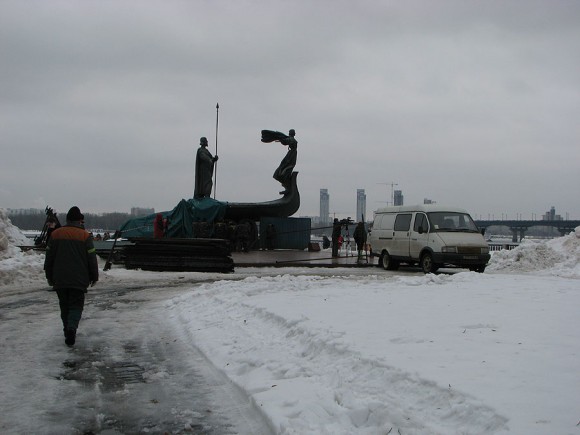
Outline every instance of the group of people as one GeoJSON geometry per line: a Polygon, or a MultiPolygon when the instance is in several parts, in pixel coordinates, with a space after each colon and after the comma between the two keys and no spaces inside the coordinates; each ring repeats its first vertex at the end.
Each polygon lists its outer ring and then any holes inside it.
{"type": "Polygon", "coordinates": [[[112,238],[109,232],[107,230],[102,236],[99,232],[95,235],[91,234],[92,235],[94,240],[97,241],[106,241],[112,238]]]}
{"type": "MultiPolygon", "coordinates": [[[[359,221],[356,226],[353,235],[355,241],[357,252],[357,262],[361,262],[363,258],[363,251],[366,251],[365,247],[367,240],[367,232],[363,221],[359,221]]],[[[342,232],[343,225],[348,225],[348,223],[344,224],[344,223],[335,218],[333,222],[332,233],[332,257],[336,258],[339,257],[338,253],[342,246],[344,239],[342,232]]]]}
{"type": "Polygon", "coordinates": [[[240,252],[247,252],[251,249],[252,230],[250,222],[243,222],[237,223],[231,220],[227,221],[221,219],[212,223],[205,220],[197,221],[193,221],[193,238],[213,238],[229,240],[233,251],[240,252]]]}
{"type": "MultiPolygon", "coordinates": [[[[192,238],[213,238],[229,240],[234,251],[239,251],[248,252],[251,246],[251,228],[249,222],[244,222],[238,223],[231,221],[218,220],[214,222],[209,222],[206,219],[196,220],[192,223],[192,238]]],[[[153,226],[154,238],[161,238],[168,237],[168,230],[170,222],[167,217],[163,217],[162,213],[157,213],[154,219],[153,226]]]]}
{"type": "MultiPolygon", "coordinates": [[[[233,251],[240,252],[248,252],[252,247],[254,237],[252,237],[253,230],[252,225],[249,221],[243,221],[239,223],[232,221],[216,220],[213,224],[203,220],[193,222],[193,237],[198,238],[213,238],[229,240],[233,251]]],[[[265,249],[272,250],[275,248],[276,236],[276,229],[274,224],[270,223],[266,226],[265,235],[265,249]]]]}

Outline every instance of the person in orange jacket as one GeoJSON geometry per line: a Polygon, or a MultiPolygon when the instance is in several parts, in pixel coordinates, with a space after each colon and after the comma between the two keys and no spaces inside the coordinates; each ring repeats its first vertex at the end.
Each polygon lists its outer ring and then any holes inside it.
{"type": "Polygon", "coordinates": [[[66,225],[54,230],[47,246],[44,266],[45,274],[48,283],[57,292],[66,344],[70,346],[75,344],[77,330],[83,311],[87,288],[97,282],[99,277],[97,259],[92,236],[83,227],[84,217],[79,208],[75,206],[68,211],[66,218],[66,225]]]}

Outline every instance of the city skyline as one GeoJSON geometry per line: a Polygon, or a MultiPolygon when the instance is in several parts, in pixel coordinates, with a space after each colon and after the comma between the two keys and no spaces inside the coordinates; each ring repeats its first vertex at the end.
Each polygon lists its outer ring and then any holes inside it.
{"type": "MultiPolygon", "coordinates": [[[[531,212],[528,216],[521,213],[510,214],[506,213],[494,214],[496,213],[481,213],[477,214],[467,210],[474,220],[495,220],[499,221],[506,220],[528,220],[535,221],[550,220],[549,217],[553,220],[580,220],[571,216],[565,212],[558,211],[553,205],[543,211],[537,212],[531,212]]],[[[334,217],[342,219],[355,216],[358,218],[357,207],[357,196],[354,197],[353,204],[354,213],[348,212],[337,212],[331,211],[331,194],[328,189],[320,188],[320,211],[318,215],[309,215],[297,213],[291,217],[306,217],[319,219],[324,216],[323,210],[328,210],[328,219],[326,223],[331,222],[334,217]],[[321,204],[325,202],[324,206],[321,204]]],[[[99,215],[114,213],[125,213],[132,216],[150,214],[161,211],[169,211],[167,210],[159,210],[149,207],[142,207],[134,206],[127,210],[120,210],[101,212],[88,212],[99,215]]],[[[5,209],[8,214],[44,214],[46,209],[42,208],[27,207],[18,209],[10,208],[5,209]]],[[[387,205],[384,204],[376,208],[365,214],[365,221],[372,221],[373,217],[375,211],[387,205]]],[[[436,204],[436,201],[425,198],[423,204],[436,204]]],[[[60,215],[65,215],[67,210],[54,210],[60,215]]],[[[361,191],[364,193],[365,189],[355,189],[361,191]]],[[[407,205],[418,205],[422,203],[415,204],[404,204],[407,205]]]]}

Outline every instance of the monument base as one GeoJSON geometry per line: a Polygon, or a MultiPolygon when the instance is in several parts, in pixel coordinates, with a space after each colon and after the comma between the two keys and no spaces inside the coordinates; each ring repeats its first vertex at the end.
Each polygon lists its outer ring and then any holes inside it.
{"type": "Polygon", "coordinates": [[[259,236],[259,245],[261,249],[266,249],[270,248],[277,249],[284,249],[303,250],[308,248],[310,242],[311,226],[311,222],[310,218],[281,218],[265,217],[260,219],[259,236]],[[268,224],[274,225],[274,234],[270,243],[268,235],[268,224]]]}

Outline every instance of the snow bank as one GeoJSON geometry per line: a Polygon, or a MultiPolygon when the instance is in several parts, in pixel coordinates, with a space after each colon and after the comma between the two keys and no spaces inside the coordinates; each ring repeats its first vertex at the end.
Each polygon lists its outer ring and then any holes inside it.
{"type": "Polygon", "coordinates": [[[504,250],[494,253],[486,270],[490,271],[513,272],[535,272],[544,275],[550,275],[571,278],[580,278],[580,226],[574,231],[563,237],[547,240],[524,240],[518,247],[512,250],[504,250]]]}
{"type": "Polygon", "coordinates": [[[0,287],[15,284],[27,284],[35,282],[43,281],[44,277],[43,270],[43,264],[44,256],[34,251],[24,252],[17,246],[30,245],[30,240],[15,226],[11,222],[4,209],[0,209],[0,287]]]}
{"type": "Polygon", "coordinates": [[[173,323],[177,342],[192,342],[247,395],[279,434],[361,434],[536,434],[545,433],[572,434],[575,428],[574,408],[578,397],[577,359],[574,355],[579,341],[577,308],[580,297],[575,280],[549,276],[463,272],[454,274],[384,273],[380,271],[375,275],[328,276],[288,275],[249,277],[240,281],[217,281],[196,286],[164,303],[164,319],[173,323]]]}

